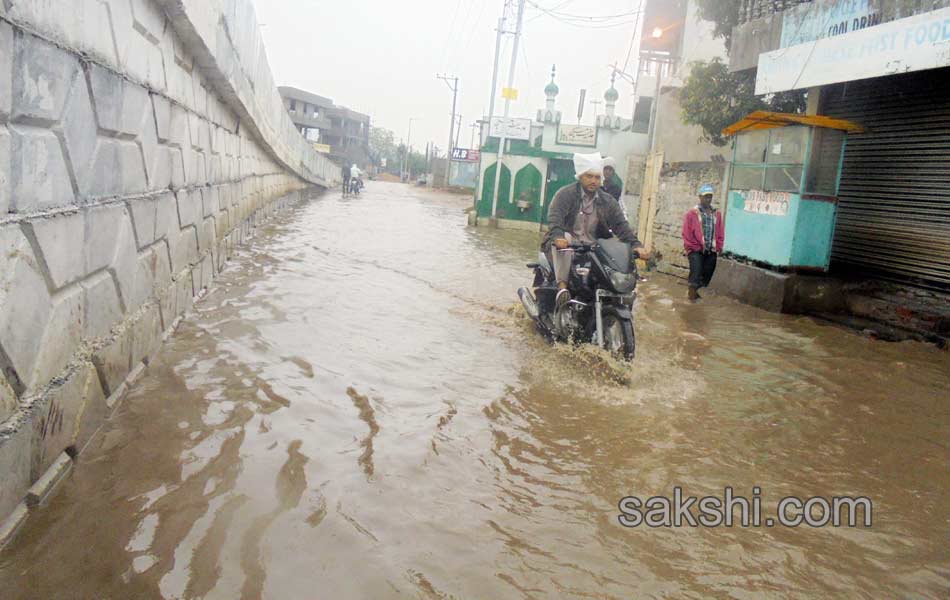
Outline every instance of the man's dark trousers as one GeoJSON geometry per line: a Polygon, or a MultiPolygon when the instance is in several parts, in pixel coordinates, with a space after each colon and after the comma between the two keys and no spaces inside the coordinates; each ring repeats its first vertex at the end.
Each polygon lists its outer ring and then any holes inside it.
{"type": "Polygon", "coordinates": [[[697,289],[703,287],[707,287],[711,280],[716,269],[717,257],[715,252],[704,253],[699,251],[695,251],[688,254],[688,258],[690,271],[689,276],[689,286],[697,289]]]}

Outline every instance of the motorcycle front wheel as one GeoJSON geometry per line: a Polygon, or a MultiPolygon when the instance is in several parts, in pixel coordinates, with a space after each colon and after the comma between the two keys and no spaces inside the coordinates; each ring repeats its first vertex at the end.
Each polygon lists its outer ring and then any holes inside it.
{"type": "Polygon", "coordinates": [[[635,335],[633,330],[632,321],[618,318],[616,315],[604,315],[603,323],[604,331],[604,344],[607,351],[628,360],[633,360],[635,353],[635,335]]]}

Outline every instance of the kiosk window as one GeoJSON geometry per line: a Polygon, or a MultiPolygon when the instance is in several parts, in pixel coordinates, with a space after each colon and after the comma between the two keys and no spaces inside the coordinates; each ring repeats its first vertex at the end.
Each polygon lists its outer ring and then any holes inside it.
{"type": "Polygon", "coordinates": [[[807,145],[808,127],[790,126],[770,130],[768,145],[766,156],[766,162],[770,164],[803,164],[807,145]]]}
{"type": "Polygon", "coordinates": [[[816,128],[814,133],[813,148],[809,161],[807,175],[805,183],[805,193],[828,196],[837,196],[838,171],[845,139],[845,133],[839,130],[816,128]]]}
{"type": "Polygon", "coordinates": [[[803,168],[799,165],[787,165],[785,166],[769,166],[766,171],[764,190],[769,191],[799,192],[803,168]]]}
{"type": "Polygon", "coordinates": [[[738,163],[761,163],[765,162],[765,158],[766,148],[768,144],[769,134],[769,130],[762,130],[747,133],[739,136],[736,142],[736,150],[735,161],[738,163]]]}
{"type": "Polygon", "coordinates": [[[731,188],[741,190],[762,189],[763,183],[764,168],[760,166],[737,166],[733,167],[731,188]]]}

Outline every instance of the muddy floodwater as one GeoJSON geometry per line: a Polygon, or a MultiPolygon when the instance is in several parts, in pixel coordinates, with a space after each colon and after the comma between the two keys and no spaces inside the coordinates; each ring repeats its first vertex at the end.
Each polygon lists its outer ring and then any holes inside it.
{"type": "Polygon", "coordinates": [[[262,228],[178,329],[87,450],[50,505],[35,512],[16,541],[0,555],[0,598],[13,599],[208,599],[807,598],[950,598],[950,357],[923,343],[886,343],[806,318],[770,314],[718,297],[688,306],[682,282],[652,273],[641,286],[636,317],[638,360],[630,367],[590,350],[548,346],[535,335],[516,302],[515,289],[530,279],[524,263],[536,257],[536,234],[465,226],[467,199],[371,181],[360,197],[343,199],[337,191],[315,196],[262,228]],[[748,498],[758,486],[764,514],[773,514],[782,497],[864,496],[874,502],[871,527],[622,527],[617,503],[626,496],[723,495],[727,485],[748,498]]]}

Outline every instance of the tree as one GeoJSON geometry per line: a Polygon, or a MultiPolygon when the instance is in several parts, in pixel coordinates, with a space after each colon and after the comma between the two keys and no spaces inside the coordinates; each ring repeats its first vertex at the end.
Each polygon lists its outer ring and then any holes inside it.
{"type": "Polygon", "coordinates": [[[754,95],[754,72],[729,73],[728,66],[717,57],[711,61],[692,63],[690,73],[681,92],[680,102],[684,122],[702,127],[704,140],[718,146],[725,146],[728,140],[721,135],[722,129],[737,121],[750,112],[769,108],[765,102],[754,95]]]}
{"type": "Polygon", "coordinates": [[[739,22],[739,15],[741,3],[735,0],[697,0],[697,4],[699,15],[702,19],[713,23],[715,37],[723,38],[728,52],[731,47],[731,38],[733,29],[739,22]]]}
{"type": "MultiPolygon", "coordinates": [[[[722,129],[755,110],[802,113],[805,109],[805,92],[801,90],[790,91],[759,97],[755,96],[755,70],[748,70],[731,73],[725,63],[717,57],[710,61],[693,62],[680,99],[684,122],[701,126],[703,130],[702,139],[718,146],[725,146],[727,141],[721,134],[722,129]]],[[[700,17],[714,24],[714,35],[723,39],[729,52],[733,28],[738,24],[740,3],[733,0],[697,0],[700,17]]]]}
{"type": "Polygon", "coordinates": [[[384,128],[374,127],[370,129],[370,150],[374,164],[381,165],[382,159],[386,159],[387,163],[387,170],[391,172],[398,172],[398,166],[403,155],[395,142],[395,136],[392,131],[384,128]]]}

